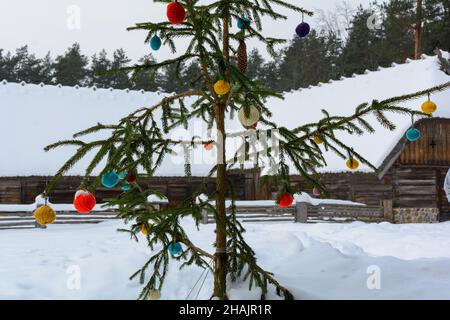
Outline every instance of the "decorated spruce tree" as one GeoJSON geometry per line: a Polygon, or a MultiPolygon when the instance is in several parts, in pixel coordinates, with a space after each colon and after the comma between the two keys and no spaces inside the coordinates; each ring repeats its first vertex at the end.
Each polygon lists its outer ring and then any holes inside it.
{"type": "Polygon", "coordinates": [[[147,263],[131,277],[139,277],[144,286],[139,298],[145,299],[158,297],[168,271],[169,263],[174,259],[181,261],[181,268],[192,265],[211,270],[215,276],[212,298],[227,299],[227,281],[243,280],[261,289],[261,298],[265,298],[270,286],[274,286],[277,294],[289,299],[295,298],[272,274],[259,266],[254,252],[243,237],[244,229],[235,214],[235,192],[226,174],[231,167],[241,165],[239,158],[261,167],[265,163],[253,160],[262,155],[276,161],[277,166],[269,174],[278,187],[277,203],[281,206],[292,205],[294,191],[289,181],[290,167],[319,189],[324,189],[315,178],[317,168],[326,165],[323,152],[335,152],[346,161],[349,169],[356,169],[361,162],[371,166],[358,152],[338,139],[335,133],[361,134],[374,131],[373,127],[364,117],[374,114],[379,122],[388,129],[396,128],[386,117],[387,112],[426,116],[423,113],[399,106],[401,102],[447,88],[448,84],[404,96],[362,104],[356,107],[354,114],[346,117],[333,116],[324,111],[324,118],[317,122],[287,129],[271,121],[270,105],[265,105],[268,98],[284,98],[279,94],[267,90],[263,84],[254,81],[246,76],[248,40],[252,39],[265,43],[269,53],[274,54],[275,47],[285,41],[269,37],[263,33],[263,19],[286,20],[286,16],[277,12],[276,8],[284,7],[298,14],[299,25],[295,31],[299,37],[307,37],[310,26],[302,18],[313,14],[287,1],[279,0],[213,0],[209,1],[189,0],[160,0],[167,5],[167,21],[140,23],[129,30],[148,30],[147,40],[154,51],[163,45],[172,48],[173,56],[164,61],[150,62],[124,69],[135,74],[155,72],[164,67],[175,66],[179,74],[182,66],[196,61],[201,68],[188,84],[193,88],[184,92],[167,95],[155,105],[138,109],[115,124],[98,124],[74,135],[73,139],[58,142],[45,148],[49,150],[64,145],[77,146],[76,152],[59,170],[45,192],[49,196],[57,180],[89,153],[94,153],[74,202],[75,208],[82,213],[87,213],[95,206],[94,190],[100,184],[112,188],[120,184],[123,192],[109,203],[117,207],[119,217],[128,222],[130,236],[138,241],[139,232],[144,234],[152,253],[147,263]],[[189,176],[191,171],[190,156],[194,150],[216,148],[217,158],[204,182],[186,199],[175,206],[160,208],[153,205],[148,201],[149,196],[163,196],[140,182],[154,176],[162,162],[171,155],[176,146],[181,146],[185,156],[185,173],[189,176]],[[199,225],[204,211],[213,212],[215,219],[215,253],[209,252],[191,241],[182,224],[181,220],[190,217],[199,225]],[[198,121],[205,123],[209,131],[214,129],[216,134],[184,140],[172,140],[169,134],[179,127],[188,128],[198,121]],[[256,147],[245,137],[277,134],[277,146],[250,151],[256,147]],[[237,136],[245,138],[242,147],[236,149],[234,158],[226,159],[227,140],[237,136]],[[243,127],[241,132],[227,133],[227,125],[236,113],[243,127]],[[180,54],[176,49],[177,39],[183,39],[186,49],[180,54]],[[208,192],[208,182],[215,178],[216,189],[208,192]],[[90,134],[102,132],[106,138],[94,139],[90,134]],[[91,179],[94,170],[101,171],[95,179],[91,179]]]}

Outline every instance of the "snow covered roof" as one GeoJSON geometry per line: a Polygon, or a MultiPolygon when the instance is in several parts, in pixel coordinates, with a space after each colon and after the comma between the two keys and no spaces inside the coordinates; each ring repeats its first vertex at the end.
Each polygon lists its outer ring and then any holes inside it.
{"type": "MultiPolygon", "coordinates": [[[[307,89],[303,89],[286,94],[283,102],[273,101],[272,111],[274,115],[272,121],[292,129],[302,123],[316,122],[323,117],[320,109],[325,109],[332,115],[351,115],[359,104],[420,91],[450,81],[450,77],[440,70],[439,62],[437,56],[429,56],[423,55],[421,60],[408,60],[403,64],[394,64],[388,68],[379,68],[378,71],[369,72],[329,83],[307,89]]],[[[367,118],[377,131],[372,134],[365,134],[361,136],[352,136],[342,133],[337,135],[342,141],[351,146],[378,168],[411,125],[411,118],[407,116],[387,113],[387,117],[398,127],[392,132],[382,127],[373,116],[367,118]]],[[[434,117],[450,118],[450,90],[430,96],[437,105],[439,109],[434,113],[434,117]]],[[[328,152],[324,155],[329,165],[321,171],[333,172],[347,171],[344,161],[332,152],[328,152]]],[[[401,105],[419,110],[424,99],[417,99],[401,105]]],[[[364,165],[360,167],[360,171],[372,171],[364,165]]],[[[444,56],[450,56],[444,52],[444,56]]],[[[268,105],[272,104],[269,100],[268,105]]]]}
{"type": "MultiPolygon", "coordinates": [[[[87,128],[98,123],[111,124],[138,108],[155,104],[167,93],[152,92],[27,84],[23,83],[8,83],[4,80],[0,85],[0,145],[2,152],[0,159],[0,176],[53,175],[57,170],[73,153],[73,147],[65,147],[48,152],[42,151],[46,145],[64,139],[70,139],[73,133],[87,128]]],[[[326,109],[333,115],[351,115],[356,106],[362,103],[418,91],[449,81],[450,77],[440,71],[437,58],[425,56],[422,60],[413,61],[372,72],[306,89],[286,93],[285,100],[270,99],[267,104],[273,112],[273,121],[289,128],[316,121],[322,117],[321,109],[326,109]]],[[[341,135],[342,140],[351,145],[375,165],[379,166],[383,160],[411,124],[411,119],[393,114],[388,117],[397,124],[397,129],[391,132],[375,124],[376,133],[362,136],[341,135]]],[[[199,176],[207,175],[214,163],[215,158],[214,151],[206,152],[202,147],[193,155],[192,174],[199,176]]],[[[167,159],[156,173],[161,176],[184,176],[184,158],[181,156],[176,159],[167,159]]],[[[450,118],[450,92],[444,92],[431,97],[439,107],[435,115],[450,118]]],[[[326,153],[328,165],[323,171],[346,171],[345,162],[332,153],[326,153]]],[[[84,159],[67,174],[74,175],[82,175],[90,159],[84,159]]],[[[206,124],[194,125],[192,134],[204,136],[206,131],[206,124]]],[[[237,120],[228,120],[227,127],[231,130],[243,130],[237,120]]],[[[414,101],[411,107],[420,108],[421,101],[414,101]]],[[[374,119],[370,119],[371,123],[376,123],[374,119]]],[[[363,166],[361,170],[369,170],[363,166]]]]}

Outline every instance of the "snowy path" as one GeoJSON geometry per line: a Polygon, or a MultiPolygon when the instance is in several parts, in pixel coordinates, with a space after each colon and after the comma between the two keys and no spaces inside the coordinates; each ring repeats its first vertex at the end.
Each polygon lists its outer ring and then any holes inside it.
{"type": "MultiPolygon", "coordinates": [[[[426,299],[450,299],[450,223],[413,225],[369,224],[356,222],[348,224],[318,224],[304,225],[291,223],[247,224],[247,239],[254,247],[262,266],[274,272],[277,278],[291,290],[297,298],[342,299],[399,299],[403,298],[426,299]],[[368,277],[367,268],[374,265],[380,268],[381,290],[369,290],[366,284],[368,277]]],[[[0,231],[0,299],[51,299],[135,299],[141,287],[137,281],[129,281],[128,277],[144,263],[149,254],[144,242],[134,243],[126,234],[115,232],[123,224],[119,221],[112,221],[97,225],[51,226],[46,230],[12,230],[0,231]],[[66,286],[70,273],[79,268],[81,275],[81,290],[71,290],[66,286]]],[[[162,293],[163,299],[185,299],[187,294],[202,272],[196,268],[177,270],[174,262],[166,281],[166,286],[162,293]]],[[[195,242],[212,252],[213,225],[201,226],[201,231],[197,232],[189,220],[185,224],[195,242]]],[[[258,291],[248,292],[246,283],[232,285],[229,294],[231,298],[258,298],[258,291]]],[[[208,299],[212,285],[212,278],[209,274],[199,298],[208,299]]],[[[267,298],[277,298],[272,292],[267,298]]]]}

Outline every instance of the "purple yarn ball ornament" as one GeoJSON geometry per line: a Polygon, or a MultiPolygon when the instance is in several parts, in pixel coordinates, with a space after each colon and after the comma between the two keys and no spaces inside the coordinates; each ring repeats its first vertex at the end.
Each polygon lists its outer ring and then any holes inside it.
{"type": "Polygon", "coordinates": [[[299,24],[296,29],[296,33],[300,38],[304,38],[305,37],[309,34],[310,30],[310,25],[308,23],[304,22],[303,22],[299,24]]]}

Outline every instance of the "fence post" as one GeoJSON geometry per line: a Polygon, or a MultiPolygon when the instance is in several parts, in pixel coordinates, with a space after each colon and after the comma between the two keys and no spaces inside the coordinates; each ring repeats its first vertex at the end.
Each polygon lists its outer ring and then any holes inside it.
{"type": "Polygon", "coordinates": [[[393,210],[393,201],[391,200],[382,200],[382,204],[384,215],[384,219],[389,222],[394,223],[393,210]]]}
{"type": "Polygon", "coordinates": [[[308,204],[305,202],[296,202],[296,209],[295,222],[298,223],[307,223],[308,211],[308,204]]]}
{"type": "Polygon", "coordinates": [[[205,209],[203,209],[202,212],[202,216],[201,223],[204,224],[208,224],[208,211],[205,209]]]}

